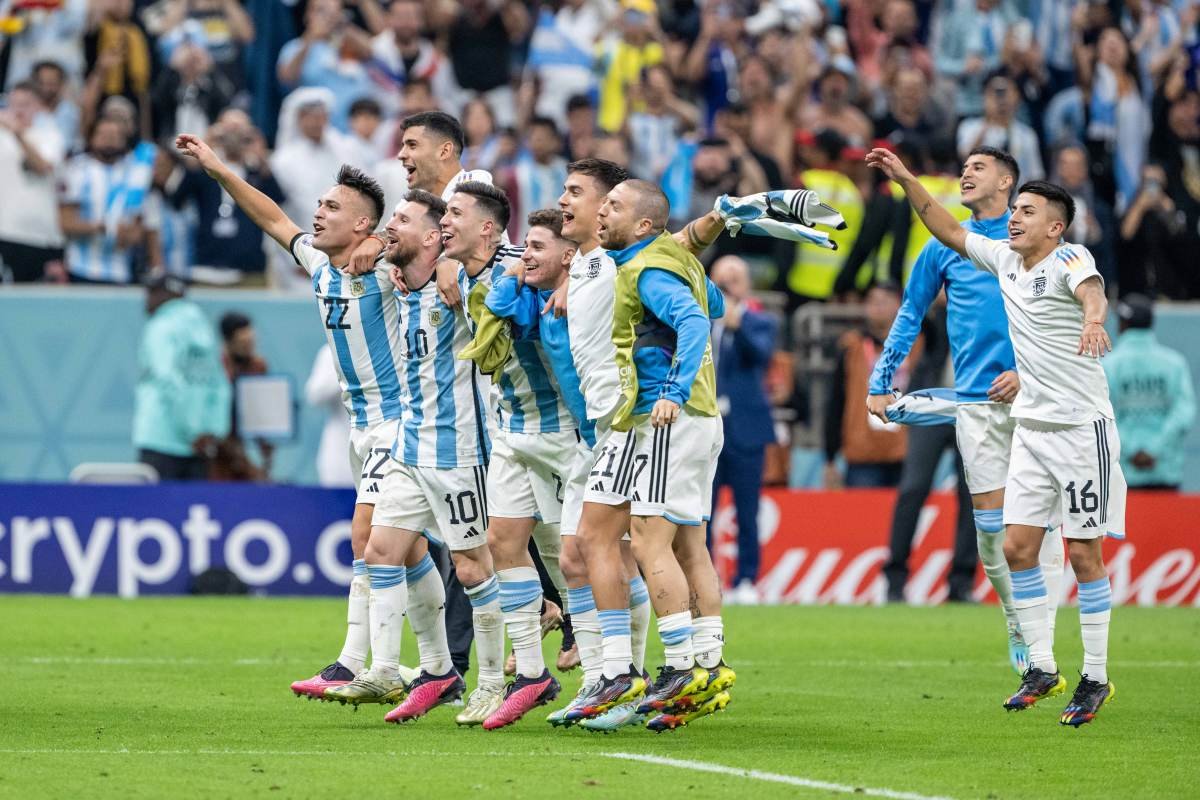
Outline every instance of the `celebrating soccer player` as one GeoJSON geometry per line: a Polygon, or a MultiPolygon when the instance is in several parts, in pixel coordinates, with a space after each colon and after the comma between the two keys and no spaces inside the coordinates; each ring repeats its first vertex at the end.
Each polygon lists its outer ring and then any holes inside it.
{"type": "Polygon", "coordinates": [[[1106,674],[1111,593],[1100,546],[1106,533],[1123,537],[1126,487],[1119,465],[1120,446],[1104,373],[1097,359],[1112,348],[1104,326],[1107,310],[1103,282],[1087,249],[1061,241],[1075,214],[1074,199],[1059,186],[1038,180],[1021,185],[1007,226],[1008,242],[999,242],[960,227],[949,212],[938,204],[892,152],[877,148],[867,155],[868,163],[900,184],[920,218],[937,239],[999,279],[1022,386],[1011,412],[1016,422],[1004,505],[1005,553],[1012,575],[1014,606],[1029,653],[1029,664],[1019,689],[1003,705],[1017,711],[1066,690],[1054,658],[1047,616],[1047,589],[1038,560],[1047,521],[1061,515],[1069,557],[1079,584],[1080,619],[1084,653],[1082,677],[1059,722],[1075,726],[1090,722],[1115,691],[1106,674]]]}

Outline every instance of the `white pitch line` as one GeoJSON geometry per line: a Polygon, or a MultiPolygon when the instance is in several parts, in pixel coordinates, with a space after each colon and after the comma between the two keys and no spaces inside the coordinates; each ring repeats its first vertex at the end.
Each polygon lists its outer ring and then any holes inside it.
{"type": "Polygon", "coordinates": [[[413,756],[422,757],[499,757],[508,758],[527,754],[515,752],[500,752],[420,751],[357,751],[350,753],[339,751],[267,750],[205,749],[131,749],[123,748],[107,749],[72,748],[2,748],[0,754],[29,755],[115,755],[184,756],[241,756],[264,757],[303,757],[326,756],[344,757],[368,755],[391,757],[413,756]]]}
{"type": "Polygon", "coordinates": [[[703,772],[727,775],[761,781],[845,794],[856,794],[898,800],[951,800],[945,797],[925,795],[882,788],[861,787],[809,779],[790,775],[738,768],[698,761],[684,760],[651,755],[624,753],[597,753],[605,757],[703,772]]]}

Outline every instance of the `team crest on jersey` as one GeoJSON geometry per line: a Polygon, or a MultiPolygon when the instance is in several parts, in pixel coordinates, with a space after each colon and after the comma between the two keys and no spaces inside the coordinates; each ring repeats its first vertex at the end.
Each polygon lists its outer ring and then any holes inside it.
{"type": "Polygon", "coordinates": [[[1047,278],[1043,275],[1039,275],[1035,277],[1032,286],[1033,296],[1036,297],[1042,296],[1045,292],[1047,283],[1047,278]]]}
{"type": "Polygon", "coordinates": [[[587,269],[587,278],[597,278],[600,272],[601,260],[599,257],[592,257],[589,261],[587,269]]]}
{"type": "Polygon", "coordinates": [[[350,291],[353,297],[361,297],[365,292],[365,286],[361,278],[355,278],[350,283],[350,291]]]}
{"type": "Polygon", "coordinates": [[[437,326],[441,324],[442,314],[439,309],[434,309],[429,312],[430,325],[437,326]]]}

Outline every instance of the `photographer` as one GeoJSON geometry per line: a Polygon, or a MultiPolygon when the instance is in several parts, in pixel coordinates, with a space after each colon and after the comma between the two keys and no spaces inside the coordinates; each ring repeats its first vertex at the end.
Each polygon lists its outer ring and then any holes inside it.
{"type": "Polygon", "coordinates": [[[1181,299],[1187,297],[1187,275],[1182,272],[1192,262],[1187,259],[1178,259],[1177,245],[1185,225],[1184,217],[1165,190],[1167,174],[1158,164],[1147,164],[1141,170],[1141,183],[1136,196],[1121,221],[1118,246],[1118,283],[1121,296],[1132,292],[1181,299]]]}

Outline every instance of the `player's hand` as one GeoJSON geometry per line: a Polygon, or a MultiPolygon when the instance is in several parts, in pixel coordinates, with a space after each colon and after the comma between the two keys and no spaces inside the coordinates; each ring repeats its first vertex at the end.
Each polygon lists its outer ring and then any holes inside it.
{"type": "Polygon", "coordinates": [[[1020,389],[1020,380],[1015,370],[1008,370],[999,374],[992,383],[988,391],[989,401],[1000,403],[1013,403],[1020,389]]]}
{"type": "Polygon", "coordinates": [[[673,401],[663,398],[659,398],[653,407],[650,414],[650,419],[652,427],[659,428],[667,426],[675,422],[678,418],[680,411],[680,406],[673,401]]]}
{"type": "Polygon", "coordinates": [[[886,417],[886,410],[895,400],[894,395],[890,394],[868,395],[866,402],[867,408],[870,414],[876,417],[886,424],[891,421],[886,417]]]}
{"type": "Polygon", "coordinates": [[[462,305],[462,297],[458,280],[459,262],[447,259],[441,259],[436,266],[436,285],[438,294],[443,303],[453,309],[462,305]]]}
{"type": "Polygon", "coordinates": [[[1112,350],[1111,340],[1102,324],[1095,322],[1085,322],[1079,345],[1078,354],[1094,358],[1099,358],[1112,350]]]}
{"type": "Polygon", "coordinates": [[[567,314],[567,287],[565,284],[555,290],[545,304],[541,312],[542,314],[553,313],[556,318],[564,318],[567,314]]]}
{"type": "Polygon", "coordinates": [[[824,468],[823,473],[823,485],[826,490],[839,490],[845,488],[844,480],[840,471],[834,463],[827,463],[824,468]]]}
{"type": "Polygon", "coordinates": [[[525,282],[526,267],[524,261],[520,261],[508,267],[503,274],[506,276],[516,276],[518,287],[523,287],[525,282]]]}
{"type": "Polygon", "coordinates": [[[351,256],[349,263],[344,272],[353,275],[362,275],[372,271],[379,255],[384,249],[383,243],[377,238],[372,237],[367,239],[358,246],[351,256]]]}
{"type": "Polygon", "coordinates": [[[220,159],[207,143],[198,137],[190,134],[181,134],[176,138],[175,145],[181,155],[196,159],[200,165],[210,176],[215,177],[223,164],[220,159]]]}
{"type": "Polygon", "coordinates": [[[911,173],[896,154],[884,148],[874,148],[866,155],[866,161],[869,166],[880,170],[891,180],[899,182],[912,177],[911,173]]]}
{"type": "Polygon", "coordinates": [[[405,280],[401,267],[393,265],[389,272],[389,277],[395,289],[403,295],[408,295],[410,291],[405,280]]]}

